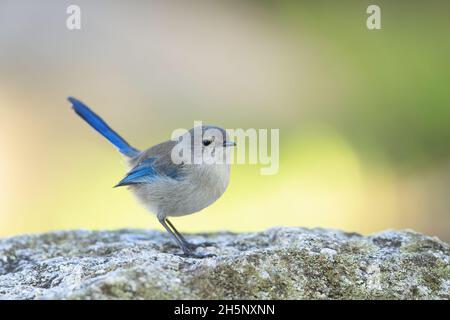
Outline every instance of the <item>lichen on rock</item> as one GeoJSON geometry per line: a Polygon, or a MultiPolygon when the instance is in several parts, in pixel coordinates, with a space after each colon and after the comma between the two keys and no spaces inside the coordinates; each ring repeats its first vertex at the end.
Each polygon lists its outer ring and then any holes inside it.
{"type": "Polygon", "coordinates": [[[105,231],[65,231],[34,235],[27,235],[0,240],[0,298],[5,299],[450,299],[450,246],[438,239],[410,231],[387,231],[365,237],[357,234],[325,229],[283,228],[273,228],[264,232],[235,234],[231,233],[219,233],[187,236],[193,243],[214,242],[211,246],[197,248],[198,253],[214,253],[215,257],[200,259],[178,256],[179,250],[165,233],[157,231],[131,230],[105,231]]]}

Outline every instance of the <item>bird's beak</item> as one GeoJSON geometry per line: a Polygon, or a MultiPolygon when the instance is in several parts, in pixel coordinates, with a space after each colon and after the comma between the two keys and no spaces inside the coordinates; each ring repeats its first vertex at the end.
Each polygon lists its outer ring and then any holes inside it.
{"type": "Polygon", "coordinates": [[[223,143],[223,147],[229,147],[236,146],[236,143],[233,141],[224,141],[223,143]]]}

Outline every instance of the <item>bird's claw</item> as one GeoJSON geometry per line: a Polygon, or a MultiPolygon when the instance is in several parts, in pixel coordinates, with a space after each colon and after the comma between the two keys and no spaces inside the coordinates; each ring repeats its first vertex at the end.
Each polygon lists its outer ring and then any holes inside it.
{"type": "Polygon", "coordinates": [[[199,247],[207,247],[214,246],[217,244],[213,242],[208,242],[207,240],[206,242],[198,243],[199,244],[186,243],[187,247],[192,250],[194,250],[198,248],[199,247]]]}
{"type": "Polygon", "coordinates": [[[217,256],[214,254],[201,254],[195,253],[191,251],[187,251],[189,252],[184,252],[180,254],[176,254],[182,257],[189,258],[201,259],[215,257],[217,256]]]}

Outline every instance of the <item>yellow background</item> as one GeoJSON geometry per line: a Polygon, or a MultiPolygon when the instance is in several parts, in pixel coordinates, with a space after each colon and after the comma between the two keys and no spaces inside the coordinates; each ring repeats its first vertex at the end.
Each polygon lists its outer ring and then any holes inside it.
{"type": "Polygon", "coordinates": [[[336,228],[364,233],[370,233],[389,228],[411,228],[449,241],[450,137],[450,18],[448,1],[376,1],[381,8],[382,30],[369,31],[366,27],[368,1],[325,1],[304,3],[285,1],[238,1],[219,4],[197,1],[76,1],[82,12],[82,30],[69,32],[65,26],[69,1],[10,1],[0,0],[0,236],[64,229],[161,228],[156,220],[143,209],[124,188],[112,188],[124,175],[126,168],[118,152],[72,112],[65,97],[72,95],[87,103],[134,146],[144,148],[168,139],[175,128],[191,128],[195,120],[230,128],[280,128],[280,170],[277,176],[260,176],[260,165],[234,165],[228,191],[215,204],[199,213],[172,221],[182,232],[204,232],[217,230],[252,231],[280,225],[336,228]]]}

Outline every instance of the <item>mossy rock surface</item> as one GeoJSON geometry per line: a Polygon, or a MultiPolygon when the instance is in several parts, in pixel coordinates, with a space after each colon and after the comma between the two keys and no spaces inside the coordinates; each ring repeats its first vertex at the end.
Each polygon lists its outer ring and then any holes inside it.
{"type": "Polygon", "coordinates": [[[219,233],[187,236],[192,243],[213,242],[211,246],[198,248],[196,253],[214,253],[215,257],[201,259],[187,258],[177,255],[179,251],[166,234],[158,231],[130,230],[106,231],[68,231],[16,237],[0,240],[0,298],[5,299],[450,299],[450,246],[436,238],[423,235],[412,231],[387,231],[365,237],[357,234],[325,229],[283,228],[273,228],[261,233],[219,233]]]}

